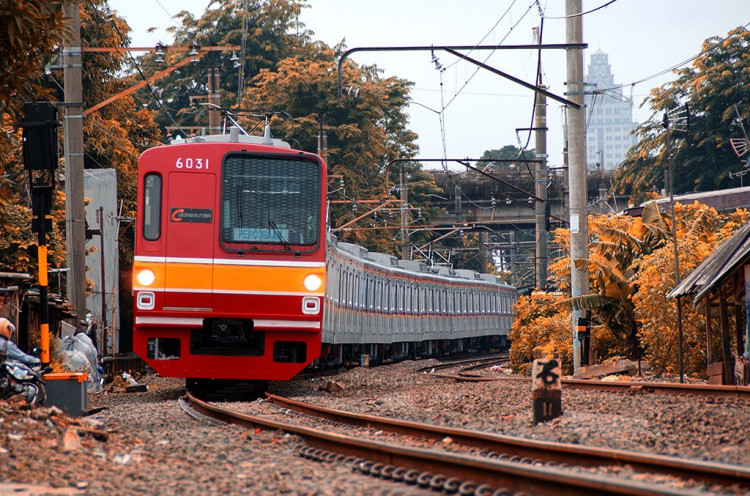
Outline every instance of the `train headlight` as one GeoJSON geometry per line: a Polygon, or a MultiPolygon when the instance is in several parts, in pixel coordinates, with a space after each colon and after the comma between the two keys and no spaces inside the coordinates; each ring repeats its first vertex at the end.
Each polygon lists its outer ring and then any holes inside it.
{"type": "Polygon", "coordinates": [[[309,274],[304,278],[303,283],[305,288],[309,291],[315,291],[319,289],[322,285],[323,281],[322,281],[321,277],[316,274],[309,274]]]}
{"type": "Polygon", "coordinates": [[[156,278],[155,274],[152,270],[148,269],[143,269],[137,274],[136,278],[139,284],[143,286],[149,286],[154,283],[156,278]]]}

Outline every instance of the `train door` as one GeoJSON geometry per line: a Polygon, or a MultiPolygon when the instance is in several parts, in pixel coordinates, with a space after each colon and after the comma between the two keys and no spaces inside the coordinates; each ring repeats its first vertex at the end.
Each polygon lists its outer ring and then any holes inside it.
{"type": "Polygon", "coordinates": [[[212,309],[212,268],[215,240],[214,223],[216,219],[215,204],[215,177],[211,174],[192,172],[170,172],[168,182],[167,203],[169,216],[166,228],[166,247],[167,259],[165,275],[165,306],[175,308],[212,309]]]}

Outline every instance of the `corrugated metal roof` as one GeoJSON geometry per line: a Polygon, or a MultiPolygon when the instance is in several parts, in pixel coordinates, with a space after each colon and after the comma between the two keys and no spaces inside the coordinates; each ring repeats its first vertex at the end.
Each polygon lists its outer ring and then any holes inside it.
{"type": "Polygon", "coordinates": [[[668,294],[668,298],[680,297],[690,294],[694,294],[694,304],[698,304],[707,293],[724,282],[725,278],[737,268],[745,263],[750,256],[750,221],[739,229],[697,267],[668,294]]]}

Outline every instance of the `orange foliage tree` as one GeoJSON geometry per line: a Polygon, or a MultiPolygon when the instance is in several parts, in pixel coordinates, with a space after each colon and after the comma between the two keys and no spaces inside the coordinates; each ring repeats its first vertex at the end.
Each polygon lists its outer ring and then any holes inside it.
{"type": "Polygon", "coordinates": [[[551,358],[556,357],[561,363],[564,373],[572,373],[572,364],[571,333],[570,329],[571,315],[570,310],[561,303],[566,299],[562,294],[556,294],[540,292],[534,292],[529,296],[521,296],[518,300],[516,307],[516,317],[509,336],[512,343],[510,355],[511,366],[514,371],[524,374],[530,373],[531,362],[537,358],[551,358]]]}
{"type": "MultiPolygon", "coordinates": [[[[645,350],[645,356],[656,374],[672,374],[678,370],[679,350],[675,300],[665,297],[676,286],[675,275],[674,249],[670,239],[669,244],[643,258],[636,282],[640,290],[634,297],[636,319],[639,324],[639,339],[645,350]]],[[[748,220],[748,211],[738,210],[726,216],[718,213],[713,208],[697,203],[687,206],[679,203],[675,205],[680,273],[682,279],[709,255],[740,226],[748,220]]],[[[706,353],[705,316],[702,311],[693,307],[689,298],[682,305],[683,347],[684,367],[685,373],[704,375],[706,368],[706,353]]]]}
{"type": "MultiPolygon", "coordinates": [[[[676,302],[667,300],[666,296],[675,285],[673,246],[671,240],[671,220],[659,212],[658,206],[653,202],[646,206],[641,217],[595,215],[589,217],[590,244],[589,251],[590,294],[577,298],[539,293],[519,299],[514,327],[511,333],[511,363],[515,371],[524,372],[533,358],[548,357],[556,350],[564,366],[572,362],[570,307],[591,310],[592,350],[598,361],[625,356],[635,359],[645,356],[657,373],[674,372],[677,361],[676,302]]],[[[729,237],[749,217],[744,209],[725,216],[706,206],[696,203],[690,206],[676,205],[676,211],[681,271],[683,277],[711,253],[718,243],[729,237]]],[[[683,308],[684,315],[686,371],[699,372],[705,369],[705,318],[686,304],[683,308]]],[[[554,238],[565,255],[550,263],[550,279],[561,295],[570,295],[569,234],[568,229],[557,229],[554,238]]]]}

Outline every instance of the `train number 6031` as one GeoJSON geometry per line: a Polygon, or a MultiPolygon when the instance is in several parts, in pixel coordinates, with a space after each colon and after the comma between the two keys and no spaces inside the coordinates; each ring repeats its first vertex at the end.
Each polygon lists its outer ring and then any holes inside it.
{"type": "Polygon", "coordinates": [[[176,159],[175,166],[178,169],[191,169],[202,170],[202,169],[209,170],[209,158],[183,158],[181,157],[176,159]]]}

